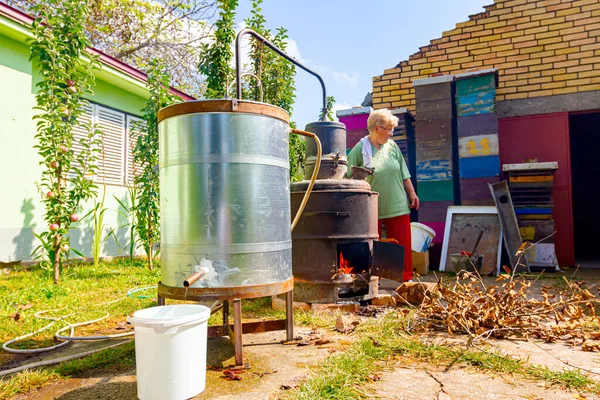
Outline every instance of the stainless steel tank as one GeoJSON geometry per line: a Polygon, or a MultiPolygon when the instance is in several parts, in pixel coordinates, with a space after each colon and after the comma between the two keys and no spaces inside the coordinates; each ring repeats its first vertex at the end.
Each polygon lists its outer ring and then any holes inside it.
{"type": "Polygon", "coordinates": [[[267,104],[236,100],[209,100],[181,103],[162,109],[159,114],[159,127],[161,234],[161,260],[162,276],[158,294],[163,297],[191,300],[195,298],[240,298],[265,296],[287,292],[293,288],[290,220],[289,137],[289,116],[283,109],[267,104]],[[203,268],[207,273],[187,290],[183,286],[183,280],[203,268]]]}

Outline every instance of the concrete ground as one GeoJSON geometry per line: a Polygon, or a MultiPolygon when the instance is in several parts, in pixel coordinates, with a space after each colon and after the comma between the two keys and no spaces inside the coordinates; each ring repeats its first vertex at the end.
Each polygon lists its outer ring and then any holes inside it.
{"type": "MultiPolygon", "coordinates": [[[[351,341],[353,337],[322,330],[314,331],[305,327],[296,327],[296,333],[304,337],[317,335],[332,340],[330,344],[319,346],[312,344],[303,347],[280,344],[285,337],[285,332],[272,332],[244,336],[244,356],[252,368],[241,374],[242,381],[230,381],[225,379],[221,368],[233,363],[233,348],[230,341],[224,338],[213,339],[208,342],[208,353],[207,389],[195,399],[276,399],[282,395],[282,386],[293,387],[309,375],[311,368],[319,364],[327,357],[343,350],[351,341]]],[[[470,368],[453,367],[450,371],[444,372],[445,365],[436,365],[425,362],[416,363],[411,359],[390,359],[383,372],[379,374],[380,379],[369,386],[373,398],[386,399],[528,399],[592,399],[596,397],[556,388],[545,383],[528,380],[515,376],[486,373],[470,368]]],[[[484,348],[522,359],[526,362],[544,366],[556,371],[579,367],[590,371],[587,375],[600,381],[600,354],[593,352],[584,352],[579,349],[564,344],[491,339],[477,345],[484,348]]],[[[65,380],[48,386],[26,396],[19,396],[15,399],[54,399],[69,400],[92,399],[137,399],[137,391],[135,369],[117,375],[108,373],[99,376],[92,371],[85,376],[65,380]]],[[[600,270],[579,270],[575,276],[578,281],[584,281],[591,286],[600,280],[600,270]]],[[[428,340],[451,345],[464,344],[466,339],[460,337],[450,338],[446,335],[438,333],[431,336],[428,340]]],[[[382,280],[380,289],[391,291],[398,286],[397,282],[382,280]]],[[[536,285],[560,285],[560,279],[539,279],[536,285]]],[[[573,276],[574,269],[553,276],[573,276]]],[[[429,275],[421,280],[435,282],[435,275],[429,275]]],[[[485,279],[495,281],[493,277],[485,279]]]]}

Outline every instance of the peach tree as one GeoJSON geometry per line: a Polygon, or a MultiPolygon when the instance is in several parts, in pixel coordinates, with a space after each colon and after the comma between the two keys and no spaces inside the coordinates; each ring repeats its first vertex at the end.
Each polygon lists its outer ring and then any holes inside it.
{"type": "Polygon", "coordinates": [[[36,19],[33,23],[33,37],[30,41],[31,52],[30,57],[38,66],[41,79],[37,84],[36,107],[37,112],[34,118],[37,122],[36,144],[42,168],[42,177],[37,183],[45,210],[44,216],[48,229],[37,236],[41,242],[35,253],[42,264],[53,267],[55,284],[59,282],[61,265],[69,253],[69,229],[79,218],[77,213],[83,202],[95,196],[97,188],[92,178],[97,172],[97,165],[102,143],[92,123],[82,123],[83,106],[87,103],[83,96],[92,94],[94,80],[93,69],[99,67],[98,59],[87,52],[89,42],[85,33],[85,22],[90,14],[86,0],[45,0],[34,7],[36,19]],[[74,131],[77,126],[85,132],[84,138],[74,143],[74,131]],[[79,145],[76,152],[73,144],[79,145]]]}
{"type": "Polygon", "coordinates": [[[134,162],[139,165],[140,170],[139,174],[135,176],[134,181],[137,196],[135,208],[136,227],[139,239],[147,255],[149,269],[153,270],[153,261],[155,256],[154,245],[160,239],[159,196],[159,176],[158,165],[159,161],[158,128],[158,113],[160,109],[176,102],[177,98],[169,93],[170,78],[167,72],[167,66],[163,64],[161,60],[155,59],[151,61],[148,73],[147,86],[150,92],[150,96],[146,102],[142,115],[143,124],[138,126],[141,131],[134,149],[134,162]]]}

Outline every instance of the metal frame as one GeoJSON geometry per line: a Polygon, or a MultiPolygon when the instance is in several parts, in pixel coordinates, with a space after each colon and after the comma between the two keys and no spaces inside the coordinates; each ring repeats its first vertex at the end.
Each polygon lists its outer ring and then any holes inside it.
{"type": "MultiPolygon", "coordinates": [[[[229,325],[229,304],[230,300],[223,300],[222,311],[222,318],[223,324],[219,326],[208,327],[208,337],[213,338],[223,336],[228,336],[234,345],[235,353],[235,366],[244,366],[243,357],[243,342],[242,335],[245,333],[258,333],[283,330],[286,330],[286,341],[290,342],[294,339],[293,324],[293,290],[286,291],[286,319],[282,320],[242,323],[242,312],[241,303],[242,299],[238,298],[231,299],[233,307],[233,325],[229,325]]],[[[158,295],[158,306],[165,306],[165,297],[158,295]]]]}
{"type": "MultiPolygon", "coordinates": [[[[453,214],[492,215],[498,215],[498,212],[495,206],[450,206],[447,211],[442,251],[439,269],[441,271],[446,271],[447,256],[452,218],[453,214]]],[[[499,237],[497,263],[497,268],[496,273],[499,274],[501,265],[502,246],[503,236],[502,228],[500,228],[499,237]]]]}

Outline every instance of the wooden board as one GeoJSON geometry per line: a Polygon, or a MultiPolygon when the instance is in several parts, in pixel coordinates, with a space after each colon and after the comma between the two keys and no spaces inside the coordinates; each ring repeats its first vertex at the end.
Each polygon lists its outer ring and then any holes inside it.
{"type": "Polygon", "coordinates": [[[441,201],[439,202],[425,202],[421,203],[419,210],[419,222],[445,222],[448,207],[455,205],[453,201],[441,201]]]}
{"type": "Polygon", "coordinates": [[[552,175],[535,175],[533,176],[510,176],[509,178],[509,182],[512,183],[530,183],[549,182],[553,182],[554,180],[554,176],[552,175]]]}
{"type": "Polygon", "coordinates": [[[498,119],[496,113],[486,114],[458,117],[457,122],[458,127],[457,132],[459,137],[479,135],[490,134],[498,134],[498,119]]]}
{"type": "Polygon", "coordinates": [[[418,141],[431,141],[444,139],[448,140],[452,139],[452,119],[442,119],[440,120],[436,120],[418,121],[416,128],[416,137],[418,141]]]}
{"type": "Polygon", "coordinates": [[[500,261],[502,238],[500,222],[495,207],[473,207],[455,206],[448,209],[442,254],[442,259],[440,265],[440,270],[449,270],[451,267],[451,254],[456,254],[462,251],[472,251],[474,243],[480,231],[484,232],[476,252],[482,254],[484,258],[481,272],[484,274],[498,274],[500,269],[500,261]]]}
{"type": "Polygon", "coordinates": [[[495,113],[496,107],[496,80],[495,75],[489,75],[468,79],[460,80],[456,82],[456,90],[457,116],[467,116],[492,113],[495,113]]]}
{"type": "Polygon", "coordinates": [[[424,202],[431,201],[454,201],[454,185],[452,180],[445,180],[441,181],[433,181],[417,182],[417,190],[420,201],[424,202]]]}
{"type": "Polygon", "coordinates": [[[416,145],[416,155],[417,161],[438,160],[452,160],[452,143],[450,140],[442,139],[443,140],[429,141],[418,141],[416,145]]]}
{"type": "Polygon", "coordinates": [[[553,220],[519,220],[518,223],[520,229],[530,233],[526,238],[522,235],[524,240],[526,240],[534,242],[538,242],[544,240],[544,243],[554,243],[555,224],[553,220]]]}
{"type": "Polygon", "coordinates": [[[461,197],[461,201],[463,202],[467,200],[492,200],[488,205],[494,205],[494,203],[489,188],[488,184],[498,183],[499,179],[498,177],[487,177],[483,178],[460,179],[461,197]]]}
{"type": "Polygon", "coordinates": [[[459,157],[463,158],[487,156],[499,154],[499,150],[498,135],[493,134],[489,135],[483,135],[464,137],[459,138],[459,157]]]}
{"type": "Polygon", "coordinates": [[[427,160],[423,161],[419,161],[417,164],[417,181],[436,181],[443,180],[452,179],[452,165],[450,160],[427,160]]]}
{"type": "Polygon", "coordinates": [[[499,176],[500,170],[500,161],[498,156],[481,156],[483,157],[463,158],[459,159],[459,169],[461,178],[479,178],[499,176]]]}

